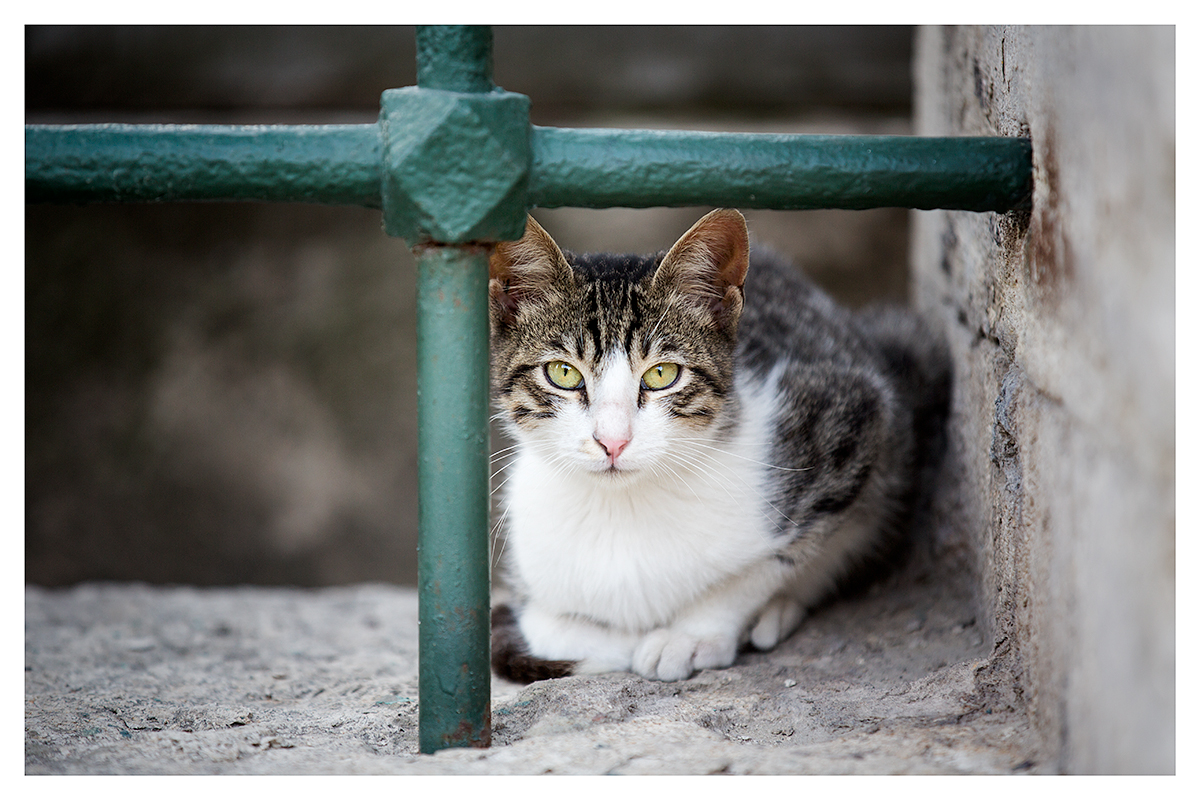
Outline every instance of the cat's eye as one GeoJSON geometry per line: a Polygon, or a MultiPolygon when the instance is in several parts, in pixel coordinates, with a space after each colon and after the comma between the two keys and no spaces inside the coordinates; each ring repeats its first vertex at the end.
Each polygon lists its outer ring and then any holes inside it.
{"type": "Polygon", "coordinates": [[[662,390],[670,387],[678,380],[680,369],[679,365],[673,363],[665,362],[656,365],[644,372],[642,378],[642,384],[645,388],[653,390],[662,390]]]}
{"type": "Polygon", "coordinates": [[[564,361],[550,361],[545,366],[545,372],[548,379],[553,385],[563,389],[576,389],[581,387],[583,383],[583,376],[577,368],[564,361]]]}

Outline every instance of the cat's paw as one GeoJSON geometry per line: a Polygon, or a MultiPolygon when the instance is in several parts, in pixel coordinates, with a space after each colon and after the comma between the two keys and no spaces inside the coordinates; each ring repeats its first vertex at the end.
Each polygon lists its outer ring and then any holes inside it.
{"type": "Polygon", "coordinates": [[[736,637],[717,634],[709,635],[699,635],[671,629],[659,629],[645,636],[634,651],[632,665],[635,672],[646,678],[669,681],[686,679],[698,669],[729,667],[736,658],[738,643],[736,637]]]}
{"type": "Polygon", "coordinates": [[[805,608],[794,599],[787,597],[775,597],[764,607],[750,634],[750,642],[756,649],[764,651],[772,649],[781,641],[789,636],[798,626],[805,616],[805,608]]]}

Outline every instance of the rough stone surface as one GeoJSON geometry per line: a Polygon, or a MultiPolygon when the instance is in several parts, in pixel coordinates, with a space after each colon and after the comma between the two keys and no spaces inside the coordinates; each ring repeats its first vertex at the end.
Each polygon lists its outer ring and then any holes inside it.
{"type": "Polygon", "coordinates": [[[311,590],[250,588],[210,589],[153,587],[139,584],[91,584],[63,590],[26,588],[26,772],[32,774],[605,774],[1009,773],[1042,771],[1006,676],[996,672],[974,613],[947,580],[911,575],[820,611],[772,654],[745,653],[731,669],[703,671],[687,681],[662,684],[626,674],[567,678],[523,687],[493,680],[493,748],[417,753],[417,611],[414,591],[378,585],[311,590]]]}
{"type": "Polygon", "coordinates": [[[940,499],[941,522],[934,537],[943,552],[979,574],[978,595],[984,619],[1017,684],[1046,756],[1066,772],[1173,772],[1175,767],[1175,134],[1174,29],[1152,27],[970,27],[921,30],[916,51],[916,133],[923,135],[1018,135],[1032,138],[1034,158],[1033,210],[1027,214],[914,213],[913,264],[918,305],[946,332],[956,367],[947,477],[940,499]]]}

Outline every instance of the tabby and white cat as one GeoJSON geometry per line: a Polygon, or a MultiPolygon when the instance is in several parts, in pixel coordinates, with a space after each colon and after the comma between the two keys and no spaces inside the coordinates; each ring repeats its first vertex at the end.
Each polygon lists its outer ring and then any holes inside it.
{"type": "Polygon", "coordinates": [[[755,250],[751,269],[746,222],[738,211],[721,209],[702,217],[664,256],[566,255],[531,217],[522,240],[497,246],[490,263],[490,306],[494,385],[502,419],[516,443],[504,488],[505,555],[516,602],[493,613],[493,665],[497,673],[520,682],[569,674],[630,670],[649,678],[677,681],[700,669],[732,665],[741,644],[768,650],[784,639],[853,566],[899,532],[915,492],[922,441],[946,400],[948,373],[944,351],[902,310],[851,315],[773,255],[755,250]]]}

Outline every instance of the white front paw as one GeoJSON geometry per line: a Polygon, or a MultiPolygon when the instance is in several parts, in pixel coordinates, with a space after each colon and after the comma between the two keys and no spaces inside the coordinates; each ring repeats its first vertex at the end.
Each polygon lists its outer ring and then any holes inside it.
{"type": "Polygon", "coordinates": [[[685,679],[698,669],[728,667],[735,661],[738,643],[736,636],[712,635],[699,635],[668,629],[659,629],[647,635],[638,645],[633,654],[633,670],[639,674],[650,679],[673,681],[685,679]]]}
{"type": "Polygon", "coordinates": [[[806,610],[797,601],[789,597],[776,597],[765,606],[751,632],[750,640],[754,647],[763,651],[771,649],[792,633],[803,619],[806,610]]]}

